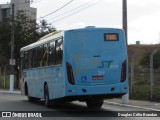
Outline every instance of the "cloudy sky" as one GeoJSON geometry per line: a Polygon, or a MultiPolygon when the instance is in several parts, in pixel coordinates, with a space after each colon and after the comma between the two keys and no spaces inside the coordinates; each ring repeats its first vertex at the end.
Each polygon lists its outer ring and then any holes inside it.
{"type": "MultiPolygon", "coordinates": [[[[71,0],[33,0],[33,4],[31,4],[31,6],[37,8],[38,15],[37,18],[43,17],[44,16],[52,12],[53,12],[55,13],[43,18],[45,19],[59,30],[63,30],[75,28],[81,28],[86,26],[107,27],[111,27],[122,28],[122,0],[74,0],[68,5],[62,9],[56,12],[53,11],[55,11],[62,7],[63,6],[71,0]]],[[[128,6],[128,42],[129,44],[133,44],[137,41],[141,41],[142,44],[153,44],[160,43],[160,0],[127,0],[128,6]]],[[[8,2],[10,2],[10,0],[0,0],[0,4],[8,2]]]]}

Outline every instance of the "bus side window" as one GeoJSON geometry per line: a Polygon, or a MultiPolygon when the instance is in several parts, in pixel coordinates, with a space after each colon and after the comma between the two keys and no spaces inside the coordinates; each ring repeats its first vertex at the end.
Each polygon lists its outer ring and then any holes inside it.
{"type": "Polygon", "coordinates": [[[23,66],[24,60],[24,53],[23,50],[20,54],[20,69],[23,70],[24,68],[24,64],[23,66]]]}
{"type": "Polygon", "coordinates": [[[38,63],[37,61],[38,65],[37,67],[42,67],[42,63],[41,62],[43,58],[43,45],[39,46],[38,46],[37,52],[38,58],[38,63]]]}
{"type": "Polygon", "coordinates": [[[49,49],[49,65],[55,65],[55,53],[56,55],[55,50],[55,42],[50,42],[49,49]]]}
{"type": "Polygon", "coordinates": [[[29,56],[28,55],[28,51],[25,51],[24,54],[24,62],[23,60],[24,69],[28,69],[28,63],[29,59],[28,61],[29,56]]]}
{"type": "Polygon", "coordinates": [[[57,40],[56,43],[56,64],[62,64],[63,54],[63,46],[62,48],[63,40],[61,39],[59,40],[57,40]]]}
{"type": "Polygon", "coordinates": [[[33,49],[29,50],[29,66],[27,67],[32,68],[32,64],[33,60],[32,62],[33,56],[33,49]]]}
{"type": "Polygon", "coordinates": [[[43,61],[43,66],[48,66],[48,62],[49,54],[49,44],[47,43],[48,44],[44,44],[44,49],[43,56],[43,60],[42,63],[43,61]]]}
{"type": "Polygon", "coordinates": [[[32,57],[33,55],[32,60],[32,68],[36,68],[37,66],[37,48],[33,48],[33,52],[32,57]]]}

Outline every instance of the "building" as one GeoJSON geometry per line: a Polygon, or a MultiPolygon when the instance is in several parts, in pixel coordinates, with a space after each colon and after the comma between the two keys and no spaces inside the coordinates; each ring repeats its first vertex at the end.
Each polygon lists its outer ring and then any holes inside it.
{"type": "Polygon", "coordinates": [[[30,7],[30,5],[31,1],[29,0],[11,0],[11,4],[4,4],[0,4],[0,21],[1,21],[5,18],[9,18],[11,14],[12,10],[11,12],[11,5],[13,2],[15,7],[14,8],[15,17],[19,10],[20,11],[24,11],[27,17],[33,20],[36,20],[37,16],[37,9],[35,8],[30,7]]]}
{"type": "Polygon", "coordinates": [[[0,21],[1,21],[5,18],[6,18],[10,17],[10,4],[0,4],[0,21]]]}

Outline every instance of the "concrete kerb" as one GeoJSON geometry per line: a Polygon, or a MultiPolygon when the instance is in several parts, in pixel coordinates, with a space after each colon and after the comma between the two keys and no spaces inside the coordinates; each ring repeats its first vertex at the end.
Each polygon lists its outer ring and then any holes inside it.
{"type": "Polygon", "coordinates": [[[155,111],[160,111],[160,109],[149,108],[140,106],[132,105],[128,104],[124,104],[115,102],[111,102],[106,100],[104,102],[111,105],[114,105],[126,107],[136,108],[144,110],[155,111]]]}
{"type": "Polygon", "coordinates": [[[21,91],[16,90],[14,91],[4,90],[0,90],[0,93],[4,93],[13,94],[21,94],[21,91]]]}

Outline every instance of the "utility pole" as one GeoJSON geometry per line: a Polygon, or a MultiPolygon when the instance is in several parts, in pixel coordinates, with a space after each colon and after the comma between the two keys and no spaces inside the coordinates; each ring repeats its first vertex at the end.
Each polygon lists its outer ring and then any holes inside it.
{"type": "Polygon", "coordinates": [[[11,16],[11,51],[10,66],[10,91],[13,91],[14,89],[14,67],[15,63],[14,56],[14,3],[12,3],[11,8],[12,13],[11,16]]]}
{"type": "MultiPolygon", "coordinates": [[[[123,3],[122,7],[123,5],[122,11],[123,11],[122,15],[123,13],[123,28],[125,32],[126,41],[126,45],[128,45],[127,38],[128,40],[127,33],[127,0],[123,0],[122,3],[123,1],[122,5],[123,3]]],[[[128,93],[122,96],[122,103],[127,104],[129,103],[129,90],[128,93]]]]}
{"type": "Polygon", "coordinates": [[[150,58],[150,82],[151,90],[150,88],[151,92],[150,96],[151,100],[153,97],[153,93],[154,83],[154,79],[153,66],[153,58],[157,51],[157,49],[156,49],[151,53],[150,58]]]}
{"type": "Polygon", "coordinates": [[[122,7],[123,11],[122,9],[123,13],[122,12],[123,16],[123,28],[125,32],[126,41],[126,45],[128,45],[128,34],[127,30],[128,32],[127,25],[127,0],[123,0],[123,6],[122,4],[123,9],[122,7]]]}

